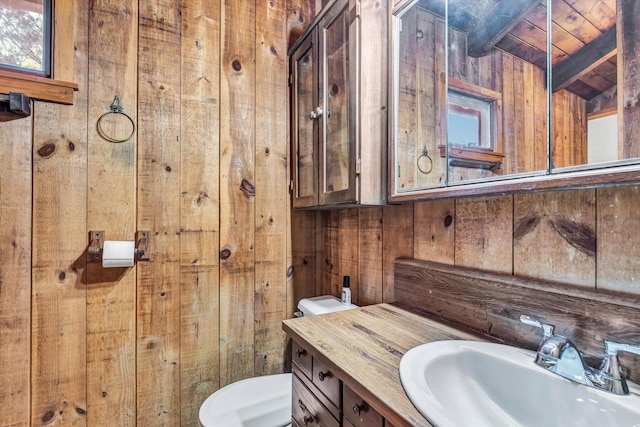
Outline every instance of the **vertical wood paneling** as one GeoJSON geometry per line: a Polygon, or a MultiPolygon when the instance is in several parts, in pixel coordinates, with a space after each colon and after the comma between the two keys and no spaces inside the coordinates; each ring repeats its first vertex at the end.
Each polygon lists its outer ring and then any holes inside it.
{"type": "Polygon", "coordinates": [[[87,72],[87,12],[84,5],[70,15],[78,20],[69,23],[75,34],[75,58],[70,58],[70,69],[76,72],[71,78],[79,85],[79,91],[75,94],[73,107],[38,102],[34,109],[34,143],[32,293],[32,425],[86,425],[87,409],[87,370],[82,368],[87,365],[87,313],[86,309],[87,287],[84,252],[87,246],[87,72]]]}
{"type": "Polygon", "coordinates": [[[494,196],[494,197],[463,199],[456,201],[455,222],[455,265],[477,268],[497,272],[512,273],[513,201],[512,196],[494,196]]]}
{"type": "Polygon", "coordinates": [[[513,254],[515,275],[544,279],[593,287],[595,286],[596,247],[595,220],[596,209],[595,200],[595,190],[579,190],[570,192],[554,192],[514,195],[514,247],[513,254]]]}
{"type": "Polygon", "coordinates": [[[503,164],[501,168],[505,174],[515,173],[517,165],[515,155],[517,142],[515,130],[516,117],[515,104],[516,99],[515,94],[515,90],[516,83],[514,79],[514,57],[508,54],[503,54],[501,64],[502,76],[502,95],[503,107],[502,111],[503,119],[503,152],[505,155],[503,164]]]}
{"type": "Polygon", "coordinates": [[[241,2],[225,2],[222,7],[222,33],[220,125],[220,201],[221,205],[220,220],[221,263],[220,270],[220,296],[221,386],[254,374],[254,269],[255,185],[254,171],[255,155],[255,5],[253,1],[241,2]]]}
{"type": "Polygon", "coordinates": [[[181,155],[180,280],[180,372],[181,426],[197,426],[199,408],[202,402],[219,387],[219,179],[219,81],[218,77],[220,44],[220,1],[184,0],[182,7],[181,78],[181,120],[180,139],[181,155]]]}
{"type": "Polygon", "coordinates": [[[553,166],[559,167],[587,164],[586,129],[587,125],[586,106],[586,101],[574,94],[566,90],[562,90],[553,94],[552,126],[553,134],[552,144],[553,154],[553,166]]]}
{"type": "Polygon", "coordinates": [[[413,238],[414,242],[414,258],[453,265],[455,260],[454,258],[455,226],[454,222],[455,206],[455,200],[445,199],[435,201],[415,203],[414,206],[414,218],[413,218],[414,230],[413,238]]]}
{"type": "Polygon", "coordinates": [[[287,52],[305,31],[313,20],[317,12],[315,5],[315,0],[288,0],[287,3],[287,48],[286,46],[287,52]]]}
{"type": "Polygon", "coordinates": [[[290,302],[292,306],[287,314],[291,315],[300,299],[316,295],[316,258],[322,255],[316,252],[316,212],[310,211],[293,211],[291,216],[292,220],[290,233],[291,233],[293,268],[292,274],[293,278],[293,296],[290,302]]]}
{"type": "Polygon", "coordinates": [[[339,231],[339,222],[338,211],[320,212],[319,227],[317,224],[317,230],[320,234],[318,243],[322,245],[322,250],[317,260],[317,277],[320,281],[322,295],[339,295],[341,281],[339,284],[339,231]]]}
{"type": "Polygon", "coordinates": [[[255,175],[256,179],[255,188],[255,299],[255,376],[282,372],[284,360],[284,345],[287,339],[282,329],[281,322],[287,315],[287,219],[289,194],[287,175],[287,115],[283,107],[287,101],[286,58],[286,0],[256,0],[256,47],[255,96],[256,104],[255,175]]]}
{"type": "Polygon", "coordinates": [[[169,0],[155,0],[143,3],[139,11],[138,98],[138,178],[138,203],[137,224],[139,230],[152,230],[151,261],[138,263],[137,324],[137,425],[174,426],[180,424],[180,371],[179,367],[180,349],[180,182],[181,175],[180,106],[181,77],[180,56],[180,35],[181,29],[180,6],[169,0]]]}
{"type": "Polygon", "coordinates": [[[358,294],[359,280],[358,257],[359,217],[357,209],[338,210],[339,241],[338,252],[338,269],[337,282],[332,288],[337,296],[341,296],[344,276],[349,276],[352,296],[358,294]]]}
{"type": "Polygon", "coordinates": [[[597,279],[596,286],[600,288],[640,294],[640,239],[640,234],[636,231],[640,229],[640,186],[631,186],[630,187],[608,188],[597,189],[597,279]]]}
{"type": "MultiPolygon", "coordinates": [[[[115,0],[89,3],[89,51],[88,160],[87,167],[88,175],[87,230],[105,230],[107,240],[132,240],[135,232],[136,220],[136,134],[128,141],[118,144],[111,143],[100,137],[95,128],[98,118],[108,110],[114,96],[118,95],[124,106],[124,111],[133,117],[137,118],[137,81],[138,3],[131,0],[115,0]]],[[[103,269],[100,263],[87,264],[87,426],[117,425],[121,426],[134,425],[136,421],[136,269],[103,269]]],[[[124,118],[111,126],[106,123],[104,129],[112,135],[128,135],[132,127],[124,118]]]]}
{"type": "Polygon", "coordinates": [[[0,424],[4,426],[30,426],[31,402],[30,376],[31,346],[30,340],[31,316],[31,273],[30,264],[32,244],[31,214],[32,210],[31,190],[32,186],[31,144],[32,136],[32,121],[29,117],[12,121],[0,123],[0,156],[3,166],[0,170],[0,341],[2,348],[0,352],[0,405],[2,412],[0,424]]]}
{"type": "Polygon", "coordinates": [[[414,252],[413,241],[413,204],[390,206],[383,207],[383,279],[382,288],[383,302],[388,302],[393,301],[393,277],[394,269],[393,264],[396,258],[401,257],[412,257],[414,252]]]}
{"type": "Polygon", "coordinates": [[[381,207],[359,209],[358,257],[358,275],[359,281],[356,294],[352,290],[352,303],[359,305],[368,305],[382,302],[383,262],[382,231],[383,211],[381,207]]]}

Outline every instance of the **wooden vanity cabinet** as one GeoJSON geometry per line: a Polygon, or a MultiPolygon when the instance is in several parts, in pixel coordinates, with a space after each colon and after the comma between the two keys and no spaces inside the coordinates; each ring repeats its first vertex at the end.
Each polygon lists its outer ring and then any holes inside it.
{"type": "Polygon", "coordinates": [[[387,91],[387,25],[388,13],[386,0],[333,0],[327,4],[289,53],[292,180],[293,208],[319,208],[356,205],[378,205],[386,203],[387,91]]]}
{"type": "Polygon", "coordinates": [[[339,378],[330,368],[330,364],[318,357],[312,355],[302,346],[293,340],[293,361],[292,370],[293,374],[292,395],[292,425],[300,427],[307,426],[316,426],[335,427],[339,426],[360,427],[392,427],[381,415],[372,408],[339,378]]]}

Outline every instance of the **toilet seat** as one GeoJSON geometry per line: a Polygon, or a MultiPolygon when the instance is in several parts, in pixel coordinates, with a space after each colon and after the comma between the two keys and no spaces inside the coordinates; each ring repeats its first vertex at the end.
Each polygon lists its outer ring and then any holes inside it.
{"type": "Polygon", "coordinates": [[[207,398],[201,407],[199,413],[200,423],[205,427],[279,427],[290,426],[292,410],[292,373],[287,373],[250,378],[227,385],[207,398]]]}

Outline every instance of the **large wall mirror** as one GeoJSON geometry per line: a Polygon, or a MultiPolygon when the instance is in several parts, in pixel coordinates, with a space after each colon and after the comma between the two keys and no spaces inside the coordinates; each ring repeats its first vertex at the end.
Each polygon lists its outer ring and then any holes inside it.
{"type": "Polygon", "coordinates": [[[401,0],[395,3],[392,13],[392,98],[390,200],[418,198],[420,193],[443,197],[453,190],[455,194],[508,191],[632,182],[640,181],[640,0],[401,0]]]}
{"type": "Polygon", "coordinates": [[[547,11],[545,3],[535,0],[488,0],[484,1],[448,0],[448,61],[447,116],[447,141],[449,164],[449,183],[453,184],[502,179],[516,175],[526,175],[547,172],[548,120],[548,96],[546,86],[547,64],[547,11]],[[460,109],[471,115],[476,114],[482,119],[475,122],[459,120],[460,109]],[[473,134],[480,134],[482,138],[472,138],[473,134]],[[462,129],[469,135],[459,136],[462,129]]]}

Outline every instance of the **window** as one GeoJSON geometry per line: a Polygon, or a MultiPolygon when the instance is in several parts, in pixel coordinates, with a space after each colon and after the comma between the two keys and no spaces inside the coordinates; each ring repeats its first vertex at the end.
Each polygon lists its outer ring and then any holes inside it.
{"type": "Polygon", "coordinates": [[[10,69],[33,73],[41,76],[50,77],[51,25],[51,0],[36,1],[32,0],[4,0],[0,8],[0,66],[10,69]]]}
{"type": "Polygon", "coordinates": [[[449,164],[453,166],[488,169],[494,171],[500,169],[504,155],[502,151],[502,120],[501,113],[502,95],[498,92],[450,77],[447,93],[447,129],[446,144],[440,144],[440,157],[446,157],[448,149],[449,164]]]}
{"type": "Polygon", "coordinates": [[[450,91],[448,94],[448,142],[450,146],[476,147],[493,149],[492,143],[494,142],[491,137],[491,103],[462,94],[450,91]]]}
{"type": "Polygon", "coordinates": [[[73,92],[78,89],[77,84],[73,83],[74,31],[65,30],[56,32],[53,24],[56,16],[67,25],[75,23],[75,0],[60,1],[54,4],[52,0],[0,0],[0,95],[7,95],[13,92],[21,93],[32,99],[64,104],[73,104],[73,92]],[[51,50],[55,45],[55,53],[51,50]]]}

